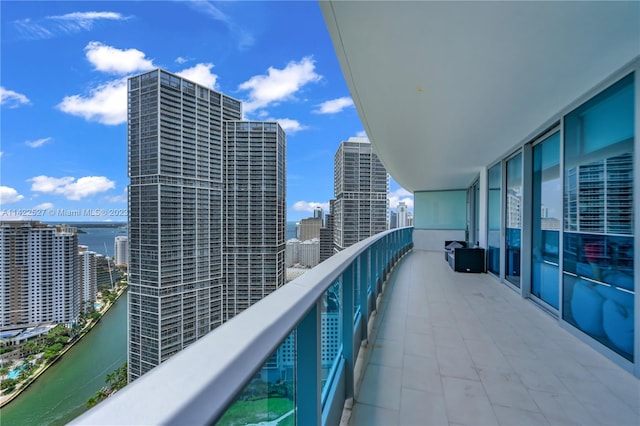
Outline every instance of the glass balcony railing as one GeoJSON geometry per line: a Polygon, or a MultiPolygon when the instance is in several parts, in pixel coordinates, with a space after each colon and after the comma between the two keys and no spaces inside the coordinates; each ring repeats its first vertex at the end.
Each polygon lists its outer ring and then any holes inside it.
{"type": "Polygon", "coordinates": [[[75,420],[73,424],[206,424],[235,425],[267,422],[280,425],[339,424],[345,400],[354,396],[354,367],[362,341],[368,338],[368,320],[376,305],[376,299],[393,267],[413,246],[413,228],[401,228],[380,233],[356,244],[335,255],[260,301],[112,396],[75,420]]]}

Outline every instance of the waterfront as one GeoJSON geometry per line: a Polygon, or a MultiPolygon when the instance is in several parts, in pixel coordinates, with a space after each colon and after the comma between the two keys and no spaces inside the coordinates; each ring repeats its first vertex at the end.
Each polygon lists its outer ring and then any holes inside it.
{"type": "Polygon", "coordinates": [[[80,224],[77,228],[85,233],[78,233],[78,244],[88,246],[88,250],[110,257],[114,257],[114,242],[116,236],[128,236],[126,224],[115,224],[112,226],[105,226],[105,224],[93,224],[80,224]]]}
{"type": "Polygon", "coordinates": [[[15,400],[0,410],[0,425],[59,425],[66,424],[86,410],[86,401],[105,385],[105,376],[110,373],[126,361],[126,333],[128,293],[125,293],[105,315],[100,322],[56,363],[48,368],[38,379],[15,400]]]}

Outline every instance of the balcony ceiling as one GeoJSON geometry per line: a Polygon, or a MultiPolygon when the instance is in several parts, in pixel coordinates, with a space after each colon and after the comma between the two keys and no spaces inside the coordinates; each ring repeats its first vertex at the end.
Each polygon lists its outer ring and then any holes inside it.
{"type": "Polygon", "coordinates": [[[640,2],[448,2],[336,1],[320,1],[323,14],[352,97],[370,139],[385,166],[397,182],[410,191],[467,188],[483,167],[496,160],[530,137],[564,108],[640,54],[640,2]]]}

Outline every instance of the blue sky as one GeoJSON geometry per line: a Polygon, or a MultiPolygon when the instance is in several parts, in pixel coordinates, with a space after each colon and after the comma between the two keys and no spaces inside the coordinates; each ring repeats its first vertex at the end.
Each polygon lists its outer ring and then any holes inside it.
{"type": "MultiPolygon", "coordinates": [[[[1,1],[0,78],[0,221],[31,214],[44,221],[126,221],[127,152],[126,129],[126,77],[160,67],[244,101],[244,118],[260,120],[277,119],[287,132],[287,191],[288,221],[311,216],[316,204],[328,208],[328,200],[333,197],[333,157],[341,141],[353,136],[366,136],[346,86],[317,2],[209,2],[205,1],[115,2],[31,2],[1,1]],[[80,216],[65,215],[61,210],[80,211],[80,216]]],[[[390,206],[403,199],[412,208],[412,196],[391,181],[390,206]]]]}

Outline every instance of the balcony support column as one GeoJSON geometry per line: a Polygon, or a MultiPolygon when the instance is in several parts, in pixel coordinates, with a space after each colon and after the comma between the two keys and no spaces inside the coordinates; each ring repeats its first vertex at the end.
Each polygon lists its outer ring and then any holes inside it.
{"type": "Polygon", "coordinates": [[[321,402],[321,312],[320,301],[317,301],[297,327],[296,340],[296,398],[297,408],[296,419],[298,424],[320,425],[322,417],[321,402]]]}

